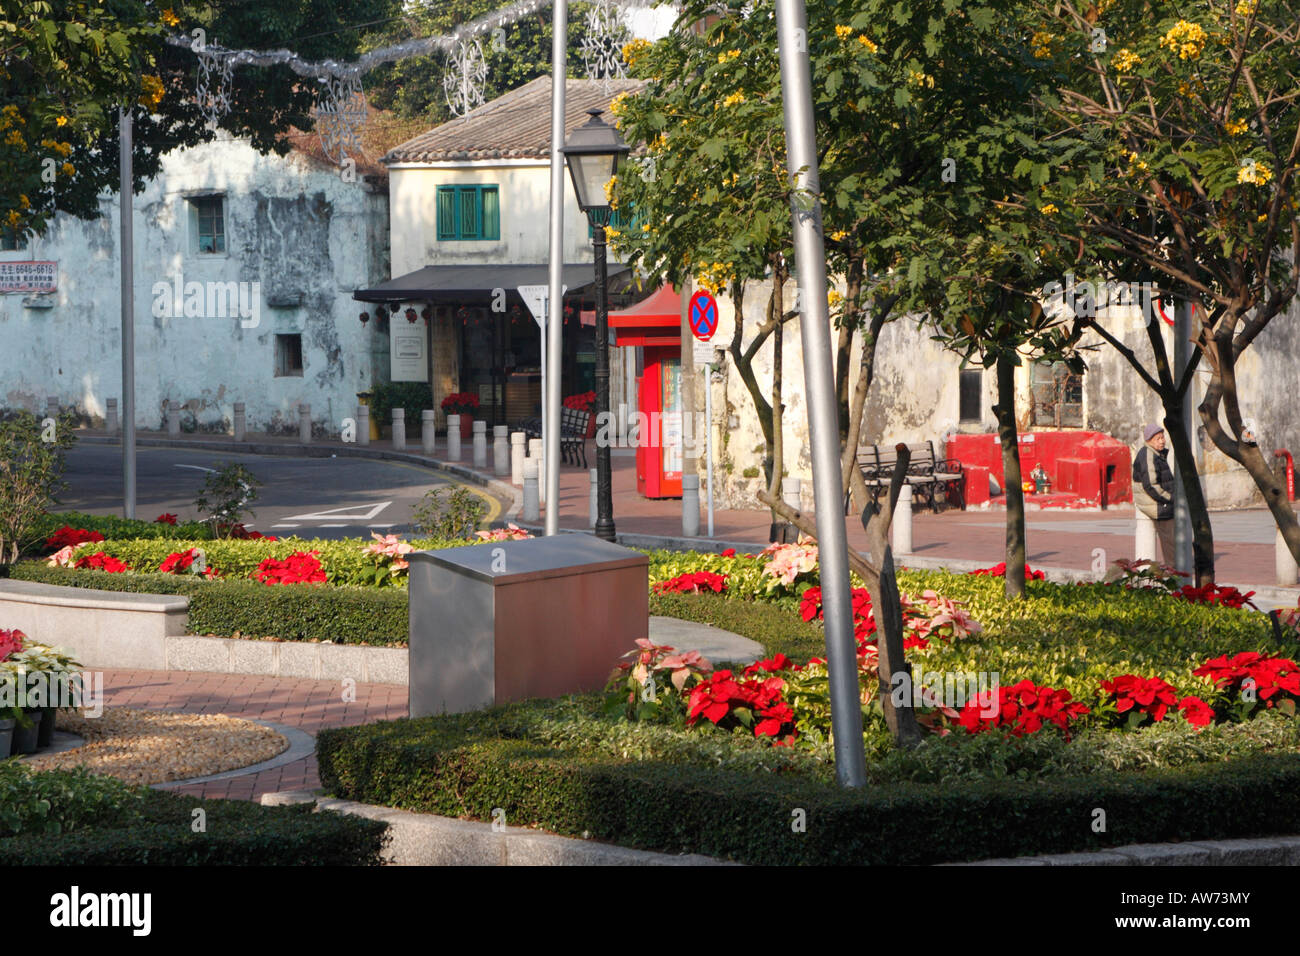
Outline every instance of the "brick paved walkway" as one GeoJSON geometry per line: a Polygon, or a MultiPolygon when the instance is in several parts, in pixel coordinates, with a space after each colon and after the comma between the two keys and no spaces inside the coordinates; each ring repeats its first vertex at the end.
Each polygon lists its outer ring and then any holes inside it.
{"type": "MultiPolygon", "coordinates": [[[[105,705],[193,713],[216,714],[265,720],[294,727],[312,735],[321,728],[361,724],[407,716],[407,687],[383,684],[356,684],[356,701],[343,702],[340,682],[260,676],[171,671],[105,670],[104,675],[105,705]]],[[[320,786],[315,755],[270,770],[202,784],[170,788],[170,792],[225,798],[255,800],[268,791],[314,789],[320,786]]]]}

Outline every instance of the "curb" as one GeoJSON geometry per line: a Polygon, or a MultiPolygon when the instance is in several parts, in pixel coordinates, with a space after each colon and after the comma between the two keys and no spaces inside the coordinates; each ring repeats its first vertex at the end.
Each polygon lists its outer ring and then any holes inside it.
{"type": "Polygon", "coordinates": [[[389,824],[391,839],[384,852],[385,861],[392,865],[538,866],[543,865],[598,866],[725,866],[739,865],[696,854],[676,855],[633,849],[604,843],[561,836],[541,831],[451,818],[319,796],[313,791],[287,791],[262,795],[262,806],[284,806],[315,802],[317,808],[384,821],[389,824]]]}
{"type": "Polygon", "coordinates": [[[269,721],[250,718],[239,718],[273,730],[285,738],[287,745],[284,751],[264,761],[245,767],[203,776],[153,784],[152,789],[164,790],[231,779],[270,770],[314,756],[315,750],[315,737],[298,728],[269,721]]]}
{"type": "MultiPolygon", "coordinates": [[[[408,452],[348,445],[307,445],[286,443],[195,440],[137,437],[136,446],[175,448],[257,455],[320,458],[341,457],[400,462],[446,472],[471,483],[488,488],[495,495],[511,505],[502,514],[502,518],[514,518],[522,509],[522,492],[513,486],[496,478],[481,474],[464,465],[439,460],[408,452]]],[[[90,444],[116,446],[121,444],[120,440],[103,436],[79,436],[77,440],[90,444]]]]}
{"type": "Polygon", "coordinates": [[[939,864],[943,866],[1293,866],[1300,865],[1300,836],[1273,836],[1275,837],[1190,841],[1185,843],[1135,844],[1098,851],[993,859],[963,863],[939,864]]]}

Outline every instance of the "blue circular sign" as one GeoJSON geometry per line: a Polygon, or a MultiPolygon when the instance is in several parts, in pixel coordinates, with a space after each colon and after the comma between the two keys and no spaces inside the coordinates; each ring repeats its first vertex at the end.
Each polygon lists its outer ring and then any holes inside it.
{"type": "Polygon", "coordinates": [[[719,315],[717,302],[713,295],[707,291],[702,290],[694,293],[690,300],[689,307],[689,321],[694,336],[701,341],[706,342],[710,340],[717,328],[719,315]]]}

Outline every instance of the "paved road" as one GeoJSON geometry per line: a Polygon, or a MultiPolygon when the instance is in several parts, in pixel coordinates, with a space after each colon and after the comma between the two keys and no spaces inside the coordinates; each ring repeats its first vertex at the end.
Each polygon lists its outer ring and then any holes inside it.
{"type": "MultiPolygon", "coordinates": [[[[137,517],[149,520],[164,512],[176,513],[181,521],[198,517],[193,504],[208,472],[226,462],[240,462],[262,482],[247,526],[266,534],[334,539],[367,535],[369,531],[409,533],[412,511],[429,489],[463,484],[440,472],[404,463],[348,458],[313,458],[231,454],[189,449],[141,447],[137,451],[137,517]]],[[[121,450],[118,446],[81,444],[67,453],[67,491],[62,495],[59,508],[97,514],[122,514],[121,450]]],[[[463,485],[489,504],[488,520],[497,520],[504,509],[499,501],[479,486],[463,485]]]]}

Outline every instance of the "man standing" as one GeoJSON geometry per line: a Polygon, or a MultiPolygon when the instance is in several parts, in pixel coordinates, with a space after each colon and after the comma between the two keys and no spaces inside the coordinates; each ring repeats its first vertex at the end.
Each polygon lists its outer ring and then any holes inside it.
{"type": "Polygon", "coordinates": [[[1174,533],[1174,477],[1167,461],[1166,437],[1162,427],[1154,423],[1146,426],[1143,435],[1145,443],[1136,455],[1132,471],[1134,503],[1137,508],[1153,521],[1160,544],[1163,562],[1168,565],[1175,564],[1174,533]]]}

